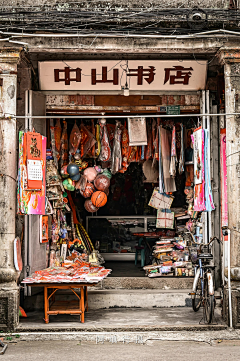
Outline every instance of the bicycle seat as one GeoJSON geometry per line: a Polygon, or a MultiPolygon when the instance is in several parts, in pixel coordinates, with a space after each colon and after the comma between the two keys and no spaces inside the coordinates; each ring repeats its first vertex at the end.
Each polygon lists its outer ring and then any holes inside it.
{"type": "Polygon", "coordinates": [[[202,253],[200,254],[199,254],[198,258],[203,259],[213,259],[213,255],[209,253],[202,253]]]}

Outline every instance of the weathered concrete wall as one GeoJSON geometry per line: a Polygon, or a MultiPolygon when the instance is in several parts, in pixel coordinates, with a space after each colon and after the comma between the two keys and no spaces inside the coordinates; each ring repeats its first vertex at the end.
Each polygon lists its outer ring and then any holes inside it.
{"type": "MultiPolygon", "coordinates": [[[[231,230],[231,267],[240,267],[240,115],[229,115],[226,119],[227,152],[227,171],[228,193],[228,207],[229,227],[231,230]]],[[[239,96],[240,92],[240,63],[231,63],[225,64],[225,85],[226,112],[240,112],[240,100],[239,96]]]]}
{"type": "MultiPolygon", "coordinates": [[[[156,7],[164,9],[165,8],[195,8],[199,7],[203,9],[210,8],[229,9],[229,1],[223,0],[162,0],[153,0],[149,1],[139,0],[122,0],[120,4],[118,0],[91,0],[91,2],[86,0],[77,2],[74,0],[35,0],[34,3],[30,0],[11,0],[11,2],[7,4],[14,7],[16,6],[20,7],[35,6],[41,6],[45,5],[50,7],[55,5],[59,5],[59,9],[67,9],[69,5],[73,4],[82,8],[84,7],[93,9],[94,7],[96,10],[100,7],[106,7],[107,9],[116,8],[120,9],[124,7],[131,8],[149,8],[156,7]]],[[[6,1],[0,0],[0,6],[5,7],[6,5],[6,1]]]]}
{"type": "Polygon", "coordinates": [[[0,77],[2,81],[0,100],[0,115],[6,118],[2,118],[0,122],[0,215],[1,213],[0,222],[0,297],[0,324],[1,328],[14,329],[18,323],[18,288],[16,282],[18,276],[14,266],[14,253],[13,248],[15,236],[16,195],[16,178],[17,174],[16,151],[16,119],[7,117],[7,115],[16,114],[16,99],[17,77],[17,62],[19,57],[19,53],[2,53],[0,56],[0,77]]]}
{"type": "MultiPolygon", "coordinates": [[[[230,231],[230,255],[231,275],[232,297],[233,327],[239,326],[240,316],[240,307],[239,300],[240,294],[239,290],[240,272],[240,116],[231,114],[226,116],[226,143],[227,165],[227,177],[228,199],[228,224],[230,231]]],[[[240,53],[238,49],[229,50],[231,49],[222,52],[222,58],[224,65],[225,89],[225,113],[240,113],[240,100],[239,96],[240,92],[240,53]]],[[[224,286],[224,305],[223,312],[228,322],[229,321],[228,308],[228,287],[224,286]]],[[[227,269],[225,269],[225,276],[227,276],[227,269]]]]}

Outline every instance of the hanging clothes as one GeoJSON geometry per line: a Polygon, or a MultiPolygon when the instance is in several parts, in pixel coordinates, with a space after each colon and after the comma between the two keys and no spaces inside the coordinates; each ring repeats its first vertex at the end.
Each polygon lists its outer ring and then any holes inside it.
{"type": "Polygon", "coordinates": [[[121,122],[117,121],[116,120],[115,132],[114,136],[113,149],[112,156],[111,173],[114,174],[118,172],[122,167],[122,163],[121,144],[121,132],[122,134],[121,126],[121,122]]]}
{"type": "MultiPolygon", "coordinates": [[[[175,178],[171,177],[169,171],[170,167],[171,153],[171,132],[161,127],[160,128],[160,134],[159,136],[161,144],[161,152],[163,169],[163,173],[165,192],[167,193],[176,191],[175,178]]],[[[159,153],[160,155],[160,150],[159,153]]]]}
{"type": "MultiPolygon", "coordinates": [[[[162,127],[160,126],[158,127],[159,141],[158,145],[159,147],[158,151],[159,157],[159,192],[160,194],[165,193],[164,177],[163,174],[163,163],[162,159],[161,142],[161,133],[162,127]]],[[[154,164],[154,159],[153,162],[154,164]]]]}
{"type": "Polygon", "coordinates": [[[176,177],[176,170],[177,160],[176,143],[176,129],[174,125],[173,127],[172,134],[171,151],[171,157],[170,168],[169,172],[171,177],[176,177]]]}
{"type": "Polygon", "coordinates": [[[206,205],[205,203],[206,209],[206,211],[210,211],[209,212],[215,209],[214,203],[213,202],[213,198],[211,186],[210,172],[209,165],[210,164],[209,157],[210,146],[209,137],[209,130],[205,129],[204,132],[205,136],[204,151],[205,173],[205,199],[206,205]]]}
{"type": "Polygon", "coordinates": [[[110,160],[111,156],[111,150],[110,145],[109,138],[106,125],[106,119],[101,119],[99,120],[100,130],[100,136],[101,148],[99,158],[100,161],[106,162],[110,160]]]}
{"type": "Polygon", "coordinates": [[[184,139],[183,128],[183,124],[181,124],[181,148],[180,152],[179,167],[179,174],[181,175],[184,171],[184,139]]]}

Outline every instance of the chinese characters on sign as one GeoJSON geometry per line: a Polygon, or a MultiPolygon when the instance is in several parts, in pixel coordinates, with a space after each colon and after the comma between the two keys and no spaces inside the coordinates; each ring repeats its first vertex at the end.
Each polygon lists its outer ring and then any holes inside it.
{"type": "Polygon", "coordinates": [[[188,68],[185,68],[181,66],[173,66],[173,68],[165,68],[165,75],[164,84],[166,84],[170,79],[170,84],[180,84],[187,85],[189,84],[189,80],[192,74],[191,71],[193,71],[193,69],[192,67],[188,68]]]}
{"type": "MultiPolygon", "coordinates": [[[[68,66],[63,69],[54,69],[54,78],[55,82],[65,81],[65,85],[70,85],[71,82],[81,82],[81,71],[83,70],[78,68],[74,69],[70,69],[68,66]],[[70,78],[70,72],[75,73],[75,78],[70,78]],[[60,78],[60,73],[64,74],[64,78],[60,78]]],[[[143,85],[143,79],[150,84],[154,81],[154,77],[155,73],[154,72],[155,68],[152,66],[149,67],[149,69],[145,69],[141,66],[139,66],[138,69],[129,69],[126,73],[127,77],[136,76],[137,78],[137,85],[143,85]]],[[[101,78],[97,79],[97,73],[96,69],[91,69],[91,85],[95,85],[98,83],[111,83],[114,85],[119,85],[119,73],[118,69],[113,69],[113,75],[112,79],[108,79],[108,73],[110,72],[106,67],[102,67],[102,71],[101,78]]]]}
{"type": "Polygon", "coordinates": [[[127,82],[129,90],[142,90],[146,91],[173,90],[197,90],[205,88],[206,78],[207,62],[205,66],[194,61],[178,61],[172,60],[168,61],[132,60],[127,63],[125,60],[118,62],[107,60],[103,61],[69,61],[65,62],[59,61],[39,62],[39,70],[40,86],[41,90],[121,90],[127,82]]]}

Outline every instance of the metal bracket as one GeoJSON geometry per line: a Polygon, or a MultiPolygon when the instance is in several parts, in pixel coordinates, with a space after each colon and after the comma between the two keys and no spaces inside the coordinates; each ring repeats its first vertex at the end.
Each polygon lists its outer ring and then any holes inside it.
{"type": "Polygon", "coordinates": [[[2,348],[1,352],[0,350],[0,355],[3,355],[5,352],[8,346],[9,345],[5,344],[0,340],[0,345],[2,348]]]}
{"type": "Polygon", "coordinates": [[[28,265],[26,265],[26,272],[29,273],[30,271],[30,266],[28,265]]]}

